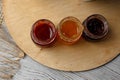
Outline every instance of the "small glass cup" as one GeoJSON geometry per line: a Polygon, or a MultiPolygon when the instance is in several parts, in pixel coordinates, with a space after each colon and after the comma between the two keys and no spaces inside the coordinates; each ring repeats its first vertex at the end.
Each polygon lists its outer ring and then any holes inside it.
{"type": "Polygon", "coordinates": [[[99,40],[105,38],[109,31],[108,24],[108,23],[105,17],[99,14],[94,14],[90,16],[83,22],[84,27],[83,36],[87,39],[95,40],[99,40]]]}
{"type": "Polygon", "coordinates": [[[72,44],[76,42],[80,39],[81,35],[82,35],[83,29],[84,28],[81,23],[77,18],[70,16],[68,17],[67,17],[61,20],[61,21],[58,26],[58,35],[61,41],[68,44],[72,44]]]}
{"type": "Polygon", "coordinates": [[[52,43],[53,45],[53,43],[55,40],[57,35],[57,31],[54,24],[49,20],[45,19],[41,19],[37,21],[33,24],[31,31],[31,37],[34,43],[40,46],[50,46],[52,43]]]}

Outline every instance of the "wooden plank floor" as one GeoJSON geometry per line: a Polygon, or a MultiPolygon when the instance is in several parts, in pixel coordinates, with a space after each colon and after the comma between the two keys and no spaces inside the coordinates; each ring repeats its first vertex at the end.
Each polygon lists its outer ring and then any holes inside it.
{"type": "Polygon", "coordinates": [[[120,80],[120,55],[115,58],[114,60],[107,64],[103,66],[89,71],[79,72],[65,72],[52,69],[42,65],[38,63],[33,60],[28,56],[26,55],[23,59],[24,54],[23,53],[14,42],[10,36],[8,32],[4,23],[0,26],[0,80],[120,80]],[[20,64],[19,62],[20,59],[20,64]]]}
{"type": "Polygon", "coordinates": [[[19,61],[24,55],[22,51],[20,51],[20,50],[17,46],[13,41],[12,38],[11,38],[6,30],[5,26],[1,25],[0,28],[0,80],[11,80],[12,76],[15,75],[18,70],[19,70],[20,66],[19,61]]]}
{"type": "MultiPolygon", "coordinates": [[[[19,49],[10,36],[7,30],[5,25],[3,24],[5,23],[1,24],[1,23],[3,20],[3,18],[1,10],[1,4],[0,7],[0,80],[12,80],[12,78],[16,73],[19,69],[20,68],[20,64],[19,61],[24,55],[24,53],[19,49]]],[[[1,0],[0,0],[0,4],[1,2],[1,0]]]]}
{"type": "Polygon", "coordinates": [[[119,56],[111,62],[106,65],[103,66],[95,69],[93,70],[82,72],[65,72],[52,69],[51,69],[40,64],[31,59],[30,57],[26,56],[25,58],[21,60],[21,68],[13,78],[13,80],[120,80],[120,56],[119,56]]]}

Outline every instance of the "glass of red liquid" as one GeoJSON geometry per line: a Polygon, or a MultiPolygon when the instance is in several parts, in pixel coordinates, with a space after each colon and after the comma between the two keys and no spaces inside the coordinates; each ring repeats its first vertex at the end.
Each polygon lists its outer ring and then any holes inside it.
{"type": "Polygon", "coordinates": [[[52,45],[55,40],[57,35],[57,31],[54,24],[49,20],[45,19],[41,19],[37,21],[33,24],[31,31],[31,37],[34,43],[40,46],[51,46],[51,43],[52,45]]]}

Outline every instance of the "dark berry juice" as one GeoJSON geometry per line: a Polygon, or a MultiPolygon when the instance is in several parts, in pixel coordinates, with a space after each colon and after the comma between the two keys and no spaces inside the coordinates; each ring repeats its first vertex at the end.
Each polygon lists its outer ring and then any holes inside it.
{"type": "Polygon", "coordinates": [[[41,46],[48,46],[52,43],[53,43],[56,37],[57,32],[55,27],[53,23],[51,21],[44,19],[40,19],[42,20],[38,20],[37,23],[36,21],[32,27],[31,33],[31,37],[34,43],[35,43],[41,46]]]}

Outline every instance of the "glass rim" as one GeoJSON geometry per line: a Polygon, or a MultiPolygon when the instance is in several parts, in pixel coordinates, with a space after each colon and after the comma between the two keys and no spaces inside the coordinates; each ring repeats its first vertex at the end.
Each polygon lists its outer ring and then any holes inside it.
{"type": "Polygon", "coordinates": [[[60,21],[59,25],[58,26],[58,34],[63,41],[70,42],[75,42],[76,41],[81,37],[83,29],[82,24],[79,19],[76,19],[78,18],[71,16],[67,16],[69,17],[66,17],[60,21]],[[67,21],[71,21],[75,22],[78,26],[77,27],[77,34],[78,35],[74,36],[74,38],[69,38],[62,34],[61,28],[63,23],[67,21]]]}
{"type": "Polygon", "coordinates": [[[31,31],[30,35],[31,33],[31,37],[33,41],[33,42],[39,45],[44,46],[51,44],[53,42],[54,42],[55,39],[57,35],[57,31],[54,24],[52,24],[54,23],[47,19],[40,19],[38,20],[34,23],[32,27],[31,31]],[[40,22],[43,21],[46,25],[48,22],[48,26],[49,24],[52,30],[52,37],[50,39],[43,41],[38,39],[34,33],[36,26],[34,25],[36,25],[40,22]]]}

